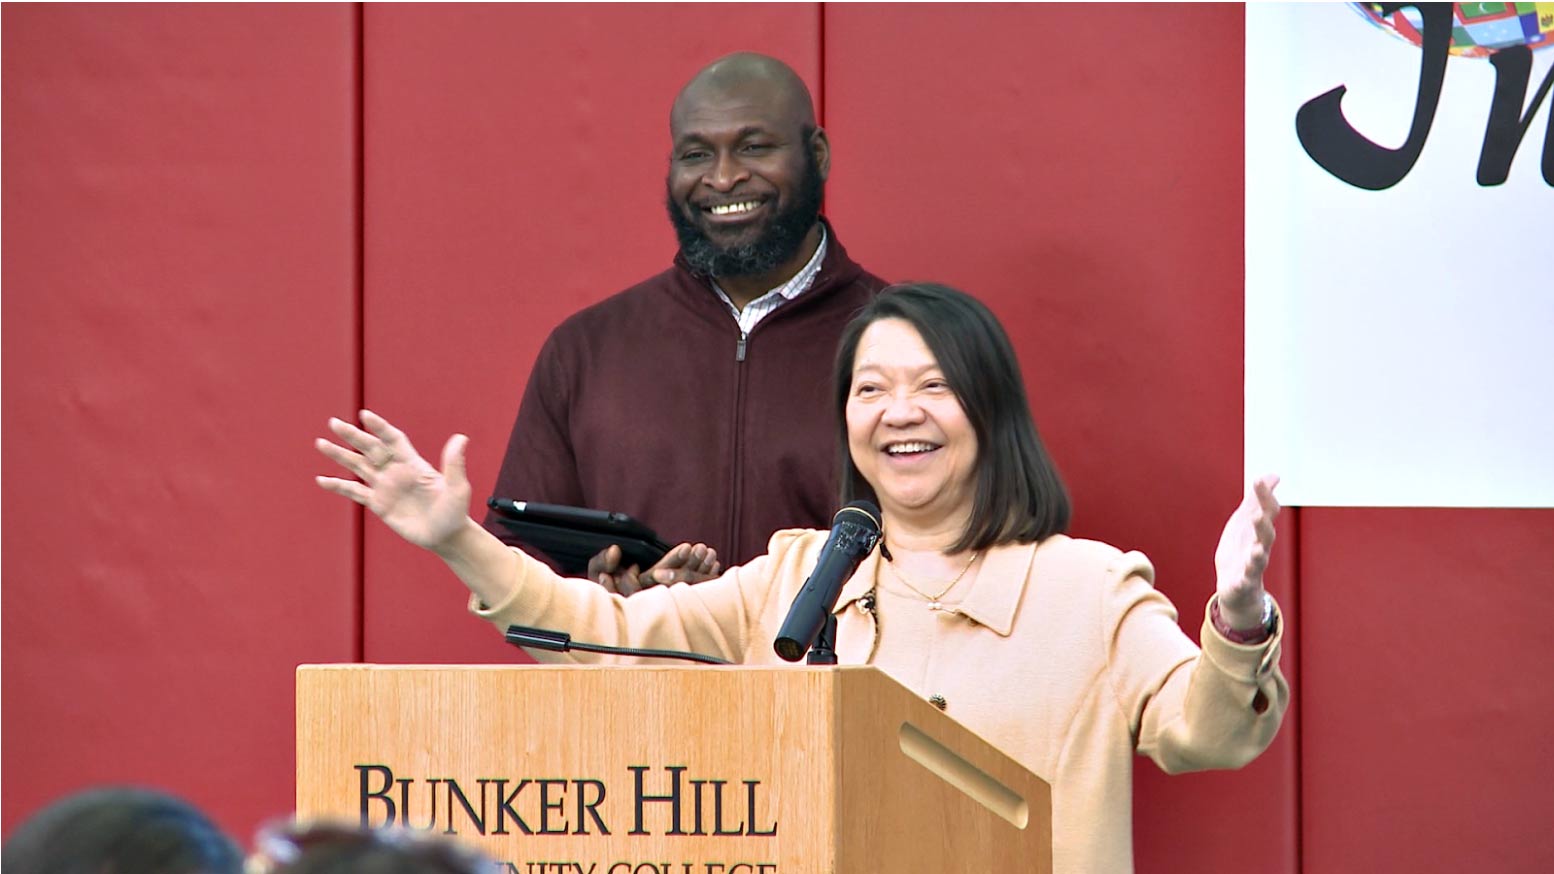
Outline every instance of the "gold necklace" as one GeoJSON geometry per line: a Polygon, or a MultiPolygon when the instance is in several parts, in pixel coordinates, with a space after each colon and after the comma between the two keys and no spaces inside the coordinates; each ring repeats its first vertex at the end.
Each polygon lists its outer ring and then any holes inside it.
{"type": "Polygon", "coordinates": [[[935,595],[930,595],[908,579],[906,575],[897,568],[893,561],[886,561],[893,575],[909,589],[927,602],[929,611],[937,611],[942,609],[941,599],[964,578],[981,554],[979,550],[974,552],[966,564],[956,576],[935,595]]]}

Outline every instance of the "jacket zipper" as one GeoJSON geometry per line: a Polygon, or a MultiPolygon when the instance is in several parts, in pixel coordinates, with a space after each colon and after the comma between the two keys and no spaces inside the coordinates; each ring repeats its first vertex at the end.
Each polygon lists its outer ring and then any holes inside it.
{"type": "MultiPolygon", "coordinates": [[[[746,370],[741,366],[736,368],[736,392],[732,411],[732,460],[731,473],[733,481],[730,485],[730,500],[727,514],[728,524],[728,535],[725,541],[729,554],[725,558],[725,565],[733,564],[734,556],[739,555],[742,545],[738,540],[741,520],[739,512],[742,486],[742,410],[745,399],[746,370]]],[[[736,346],[736,365],[743,363],[747,356],[748,333],[741,330],[736,346]]]]}
{"type": "MultiPolygon", "coordinates": [[[[739,510],[742,485],[742,434],[740,425],[743,420],[742,413],[746,375],[744,368],[740,366],[736,375],[736,396],[733,408],[733,460],[731,494],[728,512],[729,535],[726,541],[730,552],[725,565],[739,554],[742,545],[738,540],[741,520],[739,510]]],[[[829,276],[817,275],[816,279],[798,300],[791,301],[765,317],[756,327],[767,324],[777,318],[791,317],[793,313],[805,307],[822,296],[816,292],[829,291],[828,282],[829,276]]],[[[743,364],[748,356],[750,333],[741,329],[736,345],[735,364],[743,364]]]]}

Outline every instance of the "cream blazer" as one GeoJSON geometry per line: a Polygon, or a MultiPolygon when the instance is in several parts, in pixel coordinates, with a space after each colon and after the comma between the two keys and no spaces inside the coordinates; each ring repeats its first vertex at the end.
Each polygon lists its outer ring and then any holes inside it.
{"type": "MultiPolygon", "coordinates": [[[[876,551],[861,564],[838,598],[837,654],[840,664],[873,664],[916,693],[941,699],[946,712],[1052,784],[1053,870],[1061,874],[1132,871],[1132,766],[1135,754],[1147,755],[1168,773],[1244,766],[1271,744],[1287,706],[1290,690],[1278,667],[1283,626],[1265,643],[1246,647],[1228,641],[1204,621],[1201,648],[1179,629],[1175,606],[1153,587],[1153,568],[1142,554],[1057,534],[1037,544],[1015,544],[991,549],[970,585],[950,590],[937,610],[901,586],[876,551]]],[[[512,592],[506,601],[488,607],[471,598],[470,610],[504,630],[509,623],[566,630],[581,640],[622,646],[694,650],[746,664],[781,664],[771,645],[793,598],[818,559],[827,531],[787,530],[773,534],[767,554],[706,583],[649,588],[625,599],[585,580],[567,580],[515,549],[512,592]]],[[[543,662],[596,663],[608,657],[535,651],[543,662]]]]}

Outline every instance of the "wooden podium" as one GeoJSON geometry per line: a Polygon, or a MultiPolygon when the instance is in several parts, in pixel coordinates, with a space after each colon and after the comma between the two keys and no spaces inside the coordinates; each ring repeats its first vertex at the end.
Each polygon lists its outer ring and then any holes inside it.
{"type": "Polygon", "coordinates": [[[505,874],[856,874],[890,872],[1050,872],[1050,793],[1045,782],[877,670],[869,667],[604,667],[304,665],[297,671],[298,815],[427,829],[468,841],[494,859],[505,874]]]}

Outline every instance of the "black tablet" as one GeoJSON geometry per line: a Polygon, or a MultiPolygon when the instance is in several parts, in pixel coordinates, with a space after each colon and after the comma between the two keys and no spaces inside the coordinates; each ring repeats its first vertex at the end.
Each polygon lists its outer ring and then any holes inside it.
{"type": "Polygon", "coordinates": [[[556,562],[562,574],[585,578],[589,559],[610,545],[619,545],[623,553],[622,568],[635,564],[643,571],[655,564],[670,548],[647,526],[625,514],[570,506],[521,501],[492,496],[487,503],[503,526],[510,530],[524,543],[544,553],[556,562]]]}

